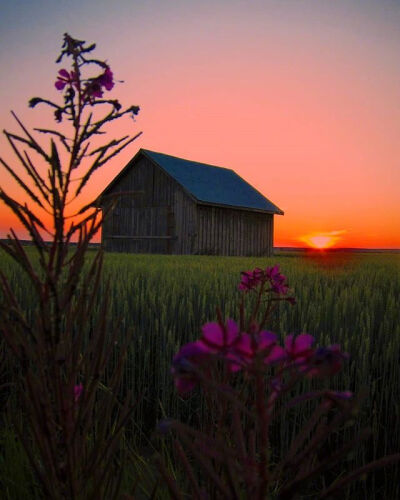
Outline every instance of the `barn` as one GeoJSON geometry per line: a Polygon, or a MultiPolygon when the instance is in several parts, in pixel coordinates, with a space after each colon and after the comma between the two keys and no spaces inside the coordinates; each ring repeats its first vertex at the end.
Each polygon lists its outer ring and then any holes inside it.
{"type": "Polygon", "coordinates": [[[272,255],[274,215],[283,215],[282,211],[232,170],[191,161],[144,149],[140,150],[106,188],[100,196],[103,209],[111,199],[117,199],[115,207],[105,218],[102,229],[102,244],[105,251],[168,254],[196,254],[249,256],[272,255]]]}

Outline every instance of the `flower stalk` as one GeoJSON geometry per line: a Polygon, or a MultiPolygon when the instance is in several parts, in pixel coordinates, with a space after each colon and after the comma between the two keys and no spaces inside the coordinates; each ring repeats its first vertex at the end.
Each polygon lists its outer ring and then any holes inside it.
{"type": "Polygon", "coordinates": [[[35,129],[38,133],[50,137],[49,146],[42,146],[13,113],[22,135],[5,131],[5,135],[18,161],[25,171],[25,178],[17,174],[18,170],[0,158],[1,165],[23,189],[28,202],[23,204],[7,194],[4,188],[0,187],[0,200],[12,210],[32,238],[33,250],[28,252],[12,229],[6,243],[0,243],[2,249],[12,257],[29,279],[34,289],[36,306],[30,318],[26,317],[25,309],[4,273],[0,272],[1,297],[0,308],[2,319],[0,330],[19,367],[17,403],[25,419],[22,426],[16,428],[46,498],[65,500],[117,498],[120,494],[123,465],[123,431],[133,408],[132,395],[121,393],[121,383],[129,338],[116,348],[118,326],[112,325],[109,317],[107,285],[102,280],[103,250],[88,253],[90,243],[100,228],[104,217],[112,210],[116,200],[95,200],[86,205],[78,204],[83,191],[94,173],[133,141],[139,134],[124,137],[100,144],[98,139],[105,125],[129,114],[135,117],[140,110],[136,105],[123,109],[118,100],[103,98],[114,86],[113,74],[108,64],[92,56],[95,46],[65,34],[58,63],[68,59],[71,63],[71,70],[61,69],[55,83],[56,90],[62,94],[62,104],[38,97],[30,99],[30,107],[45,105],[52,109],[57,123],[66,121],[69,126],[70,136],[57,129],[35,129]],[[114,368],[110,365],[111,355],[118,348],[118,360],[114,368]],[[94,69],[101,70],[97,76],[84,76],[94,69]],[[51,215],[51,228],[44,221],[44,215],[51,215]],[[106,378],[105,369],[111,374],[106,378]]]}

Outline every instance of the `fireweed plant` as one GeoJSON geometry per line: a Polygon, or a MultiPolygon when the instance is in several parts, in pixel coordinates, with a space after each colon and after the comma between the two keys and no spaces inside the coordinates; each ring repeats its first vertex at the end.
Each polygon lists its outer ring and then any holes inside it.
{"type": "Polygon", "coordinates": [[[177,482],[169,473],[161,458],[157,462],[173,498],[222,498],[281,499],[308,498],[330,498],[336,496],[352,481],[370,470],[400,460],[399,454],[383,458],[352,472],[343,472],[342,460],[370,433],[366,428],[359,435],[344,439],[337,438],[350,426],[358,410],[360,399],[348,391],[337,391],[322,388],[300,393],[302,383],[330,377],[338,372],[349,356],[337,345],[314,348],[314,338],[308,334],[288,335],[280,346],[277,335],[266,328],[273,311],[281,301],[295,304],[285,277],[276,266],[241,273],[239,288],[242,294],[239,309],[239,323],[231,319],[224,321],[218,309],[218,321],[204,324],[200,339],[183,346],[173,359],[172,372],[177,390],[183,398],[199,386],[208,405],[209,418],[205,429],[198,429],[178,421],[166,420],[160,423],[159,431],[173,436],[174,454],[184,479],[177,482]],[[310,418],[301,425],[283,456],[276,447],[280,419],[293,419],[291,412],[300,404],[310,404],[310,418]],[[250,300],[250,315],[246,317],[245,301],[250,300]]]}
{"type": "MultiPolygon", "coordinates": [[[[97,200],[83,206],[79,199],[87,183],[95,172],[140,135],[126,136],[101,143],[104,127],[125,115],[137,116],[140,107],[133,106],[123,109],[119,101],[105,97],[114,87],[114,75],[108,63],[91,57],[95,47],[65,34],[61,52],[56,63],[70,62],[70,69],[60,68],[54,85],[62,97],[62,104],[38,97],[32,98],[29,103],[31,108],[43,104],[53,109],[54,117],[60,128],[34,130],[51,138],[47,148],[42,146],[13,112],[23,135],[3,131],[25,175],[20,176],[16,167],[0,159],[1,164],[23,190],[28,203],[21,203],[0,188],[0,199],[12,210],[29,234],[36,251],[34,257],[27,253],[13,230],[1,246],[17,263],[29,279],[37,304],[33,313],[28,317],[10,282],[0,272],[1,292],[1,334],[18,364],[17,401],[23,416],[22,423],[15,422],[15,426],[46,498],[59,499],[115,498],[119,496],[123,458],[121,436],[133,406],[128,393],[122,402],[117,397],[121,381],[128,340],[122,345],[116,343],[118,325],[109,325],[107,287],[101,280],[103,255],[101,250],[87,255],[89,243],[100,227],[104,216],[97,200]],[[111,354],[117,352],[119,360],[104,385],[104,373],[111,354]]],[[[111,210],[115,201],[102,199],[103,212],[111,210]]]]}

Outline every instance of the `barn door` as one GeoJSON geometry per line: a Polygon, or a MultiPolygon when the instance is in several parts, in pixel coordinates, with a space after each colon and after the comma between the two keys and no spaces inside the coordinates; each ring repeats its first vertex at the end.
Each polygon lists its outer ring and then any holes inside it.
{"type": "Polygon", "coordinates": [[[134,209],[132,216],[134,218],[132,228],[132,232],[131,236],[137,240],[137,251],[140,253],[173,253],[174,234],[175,228],[173,213],[169,206],[162,206],[160,207],[138,207],[134,209]]]}

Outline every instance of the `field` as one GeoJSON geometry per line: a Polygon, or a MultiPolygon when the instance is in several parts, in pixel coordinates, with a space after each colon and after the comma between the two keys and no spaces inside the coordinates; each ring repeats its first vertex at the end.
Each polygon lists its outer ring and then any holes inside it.
{"type": "MultiPolygon", "coordinates": [[[[170,373],[171,359],[182,344],[197,338],[202,324],[216,318],[215,309],[219,305],[225,317],[237,318],[238,290],[240,271],[279,263],[297,299],[295,307],[283,302],[269,327],[280,335],[307,332],[315,336],[319,345],[338,343],[351,355],[342,372],[330,381],[331,388],[357,391],[364,387],[368,390],[362,413],[358,420],[358,427],[371,426],[375,436],[352,457],[358,465],[383,455],[400,451],[400,371],[399,367],[400,339],[399,305],[400,293],[400,254],[325,253],[283,253],[272,258],[230,258],[202,256],[157,256],[110,254],[105,257],[104,278],[110,280],[111,295],[110,321],[119,328],[121,339],[132,329],[133,337],[124,383],[139,399],[134,420],[139,430],[148,435],[163,415],[192,420],[201,410],[197,396],[184,400],[177,397],[170,373]]],[[[33,306],[32,295],[20,271],[2,254],[2,268],[10,278],[17,295],[26,304],[27,316],[33,306]]],[[[376,498],[396,498],[400,493],[399,487],[393,479],[396,471],[393,467],[372,477],[371,487],[376,493],[376,498]]],[[[291,438],[291,425],[289,421],[281,430],[282,444],[291,438]]]]}

